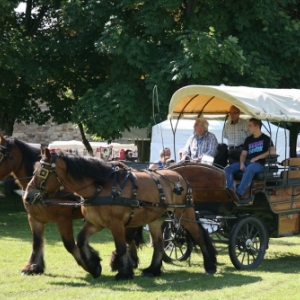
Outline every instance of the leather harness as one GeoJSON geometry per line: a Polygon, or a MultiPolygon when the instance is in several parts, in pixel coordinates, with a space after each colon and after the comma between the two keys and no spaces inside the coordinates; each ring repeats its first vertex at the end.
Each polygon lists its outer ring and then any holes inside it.
{"type": "MultiPolygon", "coordinates": [[[[167,204],[165,195],[161,184],[156,174],[157,174],[161,177],[174,183],[174,187],[173,192],[180,195],[183,190],[183,188],[179,180],[176,182],[171,181],[168,177],[158,173],[156,171],[152,171],[145,169],[140,171],[147,173],[153,179],[156,184],[160,197],[159,203],[155,203],[148,201],[137,199],[137,191],[138,187],[136,184],[136,179],[131,168],[123,164],[112,162],[112,170],[108,178],[113,178],[112,191],[112,196],[98,196],[102,189],[102,186],[99,186],[92,197],[88,198],[81,198],[80,203],[75,201],[74,206],[86,206],[109,205],[128,206],[132,208],[130,216],[125,226],[129,224],[133,217],[135,208],[148,207],[164,207],[181,208],[193,206],[192,193],[191,188],[188,183],[188,189],[185,203],[179,204],[167,204]],[[129,180],[131,181],[132,189],[132,194],[131,198],[121,196],[126,185],[129,180]],[[126,173],[118,189],[117,186],[118,172],[122,169],[126,169],[126,173]]],[[[41,161],[42,168],[39,173],[44,180],[40,185],[40,191],[41,193],[49,174],[53,172],[61,185],[61,188],[63,188],[62,184],[55,171],[55,159],[52,154],[52,164],[41,161]]],[[[73,205],[69,202],[57,203],[57,201],[53,201],[46,199],[40,193],[29,202],[32,204],[40,203],[48,205],[52,204],[61,205],[73,205]]],[[[178,173],[178,177],[180,180],[180,176],[178,173]]]]}

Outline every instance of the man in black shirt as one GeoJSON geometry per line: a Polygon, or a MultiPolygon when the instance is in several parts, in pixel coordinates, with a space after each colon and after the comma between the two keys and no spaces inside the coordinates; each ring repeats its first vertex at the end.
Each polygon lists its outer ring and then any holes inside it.
{"type": "Polygon", "coordinates": [[[240,200],[240,203],[245,203],[249,202],[249,199],[243,199],[243,195],[246,189],[251,182],[255,174],[263,171],[263,167],[265,163],[265,159],[271,154],[275,154],[275,149],[272,140],[268,136],[261,132],[261,128],[262,124],[261,120],[251,118],[248,122],[248,128],[251,135],[245,139],[243,148],[242,152],[240,156],[240,162],[233,163],[225,168],[227,184],[227,187],[234,189],[234,182],[233,175],[240,171],[244,172],[241,182],[236,191],[236,193],[240,200]]]}

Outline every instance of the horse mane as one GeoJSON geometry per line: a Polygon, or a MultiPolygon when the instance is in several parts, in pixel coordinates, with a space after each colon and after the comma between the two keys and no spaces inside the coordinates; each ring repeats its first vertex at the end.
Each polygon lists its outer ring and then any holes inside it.
{"type": "Polygon", "coordinates": [[[22,141],[17,139],[18,138],[9,138],[7,139],[8,147],[12,147],[15,146],[19,148],[22,153],[22,163],[24,163],[25,168],[26,172],[28,175],[32,175],[34,170],[34,164],[41,159],[40,151],[41,150],[29,145],[22,141]]]}
{"type": "MultiPolygon", "coordinates": [[[[94,180],[98,184],[102,185],[108,182],[113,172],[112,164],[103,160],[94,157],[73,155],[65,152],[59,151],[56,156],[63,159],[66,165],[67,169],[67,173],[69,174],[77,180],[82,180],[88,177],[94,180]]],[[[121,174],[122,175],[126,173],[126,171],[122,169],[117,173],[119,179],[121,174]]]]}

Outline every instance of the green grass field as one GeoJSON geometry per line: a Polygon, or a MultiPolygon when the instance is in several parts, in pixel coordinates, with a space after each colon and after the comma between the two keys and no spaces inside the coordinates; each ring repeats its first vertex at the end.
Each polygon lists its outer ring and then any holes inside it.
{"type": "MultiPolygon", "coordinates": [[[[299,299],[300,275],[300,237],[297,236],[270,240],[270,246],[262,265],[257,269],[250,271],[239,271],[234,268],[229,258],[226,245],[217,245],[219,266],[217,273],[213,276],[204,274],[202,256],[193,252],[189,261],[172,264],[163,264],[163,275],[158,278],[141,278],[141,270],[149,265],[153,249],[147,245],[139,253],[141,264],[135,272],[135,278],[130,281],[115,282],[114,278],[115,273],[110,272],[109,265],[110,252],[115,248],[110,233],[107,229],[93,236],[90,241],[93,247],[100,252],[103,268],[101,277],[94,279],[76,264],[72,257],[64,248],[60,239],[56,226],[52,224],[46,225],[46,274],[35,276],[20,276],[20,270],[27,261],[31,252],[31,234],[27,220],[27,216],[21,204],[13,212],[4,205],[4,201],[7,205],[8,198],[0,198],[0,251],[1,255],[0,268],[0,299],[125,299],[190,299],[270,299],[274,300],[293,299],[299,299]]],[[[82,226],[82,221],[76,221],[74,225],[76,235],[82,226]]],[[[148,239],[148,235],[145,231],[145,238],[148,239]]]]}

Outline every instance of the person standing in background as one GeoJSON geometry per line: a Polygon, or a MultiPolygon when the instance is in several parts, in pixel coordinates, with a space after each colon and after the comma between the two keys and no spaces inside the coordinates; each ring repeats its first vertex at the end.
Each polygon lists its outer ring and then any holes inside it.
{"type": "Polygon", "coordinates": [[[168,160],[169,162],[171,156],[171,152],[170,148],[164,147],[166,148],[161,149],[159,153],[160,159],[159,161],[152,164],[149,167],[150,170],[159,169],[164,169],[168,163],[168,160]]]}

